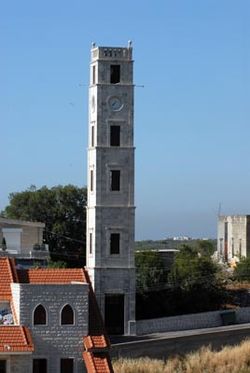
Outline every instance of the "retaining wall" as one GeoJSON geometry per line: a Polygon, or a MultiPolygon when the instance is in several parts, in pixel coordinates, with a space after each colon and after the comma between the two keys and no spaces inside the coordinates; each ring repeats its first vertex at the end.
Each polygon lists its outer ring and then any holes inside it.
{"type": "MultiPolygon", "coordinates": [[[[208,312],[176,316],[172,317],[142,320],[137,320],[136,325],[137,335],[150,334],[155,333],[175,331],[187,330],[209,328],[216,327],[224,325],[223,324],[222,314],[227,311],[214,311],[212,312],[208,312]]],[[[235,324],[250,323],[250,307],[246,307],[233,310],[235,313],[235,324]]]]}

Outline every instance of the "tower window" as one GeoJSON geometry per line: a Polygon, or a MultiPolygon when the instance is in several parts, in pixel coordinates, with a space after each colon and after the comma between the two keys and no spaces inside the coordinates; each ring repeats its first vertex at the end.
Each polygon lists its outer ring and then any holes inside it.
{"type": "Polygon", "coordinates": [[[120,82],[120,65],[111,65],[110,68],[110,82],[111,84],[115,84],[120,82]]]}
{"type": "Polygon", "coordinates": [[[111,170],[110,175],[111,173],[110,177],[111,175],[111,180],[110,187],[111,191],[120,191],[120,170],[111,170]]]}
{"type": "Polygon", "coordinates": [[[92,84],[95,85],[96,83],[96,68],[95,64],[92,68],[92,84]]]}
{"type": "Polygon", "coordinates": [[[115,125],[111,125],[110,130],[110,145],[113,146],[120,146],[120,126],[115,125]]]}
{"type": "Polygon", "coordinates": [[[47,314],[45,309],[41,304],[37,306],[34,312],[33,320],[33,324],[36,325],[46,325],[47,321],[47,314]]]}
{"type": "Polygon", "coordinates": [[[119,254],[120,252],[120,234],[118,233],[111,233],[110,238],[110,253],[111,255],[115,254],[119,254]]]}
{"type": "Polygon", "coordinates": [[[92,250],[93,240],[93,235],[91,232],[89,235],[89,253],[92,254],[92,250]]]}
{"type": "Polygon", "coordinates": [[[94,147],[94,142],[95,128],[94,126],[91,126],[91,146],[94,147]]]}
{"type": "Polygon", "coordinates": [[[90,191],[93,191],[93,181],[94,175],[93,174],[93,170],[91,170],[90,173],[90,191]]]}

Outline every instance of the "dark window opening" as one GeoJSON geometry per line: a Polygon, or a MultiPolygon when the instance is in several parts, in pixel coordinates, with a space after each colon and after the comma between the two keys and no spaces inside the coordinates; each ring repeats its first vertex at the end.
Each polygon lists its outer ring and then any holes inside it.
{"type": "Polygon", "coordinates": [[[34,359],[33,362],[33,373],[47,373],[47,360],[45,359],[34,359]]]}
{"type": "Polygon", "coordinates": [[[89,235],[89,253],[92,254],[92,236],[93,236],[91,232],[89,235]]]}
{"type": "Polygon", "coordinates": [[[105,324],[108,334],[116,334],[120,335],[124,334],[124,295],[122,294],[106,294],[105,297],[105,324]]]}
{"type": "Polygon", "coordinates": [[[38,305],[35,310],[34,313],[34,325],[46,325],[47,319],[46,311],[44,307],[42,305],[38,305]]]}
{"type": "Polygon", "coordinates": [[[120,82],[120,65],[111,65],[110,68],[110,82],[111,84],[115,84],[120,82]]]}
{"type": "Polygon", "coordinates": [[[111,170],[111,191],[120,191],[120,170],[111,170]]]}
{"type": "Polygon", "coordinates": [[[61,359],[60,366],[60,373],[73,373],[73,359],[61,359]]]}
{"type": "Polygon", "coordinates": [[[7,363],[6,365],[6,360],[0,360],[0,373],[6,373],[7,372],[6,368],[7,369],[6,367],[7,363]]]}
{"type": "Polygon", "coordinates": [[[110,254],[119,254],[120,252],[120,234],[118,233],[111,233],[110,238],[110,254]]]}
{"type": "Polygon", "coordinates": [[[113,124],[110,128],[110,145],[113,146],[120,146],[120,126],[114,125],[113,124]]]}
{"type": "Polygon", "coordinates": [[[93,170],[91,170],[90,173],[90,191],[93,191],[93,170]]]}
{"type": "Polygon", "coordinates": [[[94,147],[94,137],[95,133],[94,128],[95,130],[94,126],[91,126],[91,146],[94,147]]]}
{"type": "Polygon", "coordinates": [[[93,66],[92,71],[92,81],[93,85],[96,84],[96,66],[93,66]]]}
{"type": "Polygon", "coordinates": [[[74,324],[74,313],[72,307],[69,305],[65,305],[63,309],[62,308],[61,317],[61,325],[70,325],[74,324]]]}

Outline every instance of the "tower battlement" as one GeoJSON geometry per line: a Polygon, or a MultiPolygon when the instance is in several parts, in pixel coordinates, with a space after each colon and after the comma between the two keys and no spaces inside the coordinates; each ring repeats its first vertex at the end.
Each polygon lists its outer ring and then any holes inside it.
{"type": "Polygon", "coordinates": [[[95,43],[92,44],[91,55],[91,61],[95,61],[100,59],[109,60],[132,60],[132,44],[129,40],[128,45],[128,47],[99,47],[95,45],[95,43]]]}

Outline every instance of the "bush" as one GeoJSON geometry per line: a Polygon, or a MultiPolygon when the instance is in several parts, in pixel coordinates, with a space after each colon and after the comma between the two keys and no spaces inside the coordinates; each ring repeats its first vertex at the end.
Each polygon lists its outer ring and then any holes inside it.
{"type": "Polygon", "coordinates": [[[246,281],[250,281],[250,260],[249,256],[248,258],[243,257],[237,264],[237,265],[234,272],[234,276],[236,280],[241,282],[246,281]]]}

